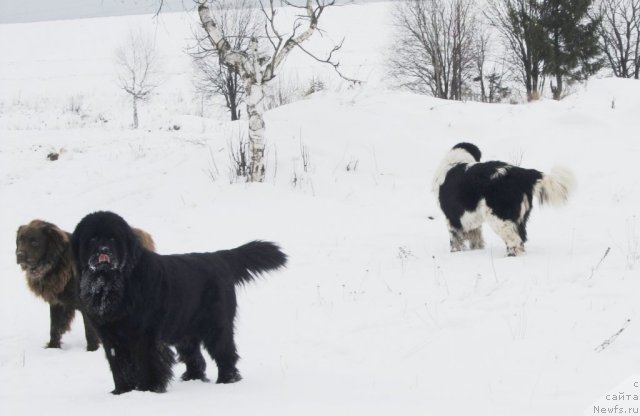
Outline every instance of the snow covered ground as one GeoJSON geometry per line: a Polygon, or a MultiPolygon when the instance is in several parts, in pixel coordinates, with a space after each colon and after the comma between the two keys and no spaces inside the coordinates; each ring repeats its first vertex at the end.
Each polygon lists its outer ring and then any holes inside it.
{"type": "MultiPolygon", "coordinates": [[[[0,191],[3,199],[0,229],[0,414],[119,414],[358,415],[580,415],[625,379],[640,380],[640,175],[636,172],[640,151],[640,82],[611,79],[594,80],[567,99],[514,106],[453,102],[386,90],[381,80],[387,16],[384,4],[344,7],[327,17],[326,30],[349,27],[353,41],[342,54],[346,66],[359,69],[371,82],[357,89],[331,89],[267,113],[268,177],[266,184],[230,184],[228,146],[244,127],[223,117],[200,118],[190,88],[188,59],[182,55],[192,17],[168,15],[157,26],[171,71],[164,86],[142,114],[143,130],[130,130],[127,104],[114,85],[110,58],[120,35],[133,23],[152,25],[149,16],[126,17],[0,26],[0,54],[0,191]],[[42,218],[71,231],[82,216],[96,209],[113,210],[154,235],[160,253],[218,250],[258,238],[278,241],[292,259],[287,269],[240,289],[237,339],[244,381],[229,386],[174,380],[166,394],[139,393],[111,396],[112,378],[102,351],[87,353],[80,318],[63,340],[63,350],[43,350],[48,334],[48,306],[31,295],[13,255],[16,228],[34,218],[42,218]],[[533,207],[526,256],[506,259],[502,242],[486,228],[486,250],[449,254],[446,227],[429,187],[434,170],[446,151],[461,139],[479,144],[486,160],[499,159],[544,171],[559,163],[574,169],[580,188],[565,209],[533,207]],[[79,114],[66,110],[70,97],[81,97],[83,105],[79,114]],[[601,353],[595,349],[624,326],[625,330],[601,353]],[[309,154],[309,169],[303,169],[302,145],[309,154]],[[54,163],[45,158],[50,151],[61,152],[54,163]]],[[[288,61],[290,74],[308,67],[300,55],[288,61]]],[[[210,378],[215,378],[215,364],[208,359],[210,378]]],[[[640,393],[632,384],[627,394],[640,393]]]]}

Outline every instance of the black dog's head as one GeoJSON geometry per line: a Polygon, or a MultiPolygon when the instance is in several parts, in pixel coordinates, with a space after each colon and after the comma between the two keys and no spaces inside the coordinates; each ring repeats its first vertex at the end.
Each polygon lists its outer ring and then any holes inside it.
{"type": "Polygon", "coordinates": [[[82,272],[99,273],[122,272],[132,267],[137,259],[141,250],[139,243],[132,229],[123,218],[114,213],[101,211],[90,214],[83,218],[77,226],[72,236],[72,248],[78,268],[82,272]]]}
{"type": "Polygon", "coordinates": [[[69,239],[66,233],[53,224],[39,220],[33,220],[28,224],[20,226],[17,232],[16,243],[16,261],[24,271],[33,271],[45,265],[51,265],[55,263],[59,257],[65,253],[69,246],[69,239]]]}
{"type": "Polygon", "coordinates": [[[84,217],[76,227],[72,235],[71,243],[77,268],[80,272],[78,282],[79,296],[84,308],[88,312],[94,323],[105,323],[119,318],[126,310],[123,304],[127,287],[127,281],[142,252],[142,248],[131,227],[119,216],[111,212],[95,212],[84,217]]]}
{"type": "Polygon", "coordinates": [[[473,144],[465,142],[462,142],[457,144],[451,149],[461,149],[465,151],[471,155],[474,158],[476,162],[479,162],[481,158],[481,152],[478,147],[473,144]]]}

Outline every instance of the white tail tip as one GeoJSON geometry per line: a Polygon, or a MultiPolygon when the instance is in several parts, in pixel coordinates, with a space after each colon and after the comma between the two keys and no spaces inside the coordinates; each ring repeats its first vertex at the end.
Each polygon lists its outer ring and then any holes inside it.
{"type": "Polygon", "coordinates": [[[548,203],[553,206],[562,206],[566,204],[569,197],[575,189],[577,184],[576,178],[573,172],[567,168],[555,166],[548,174],[543,174],[543,177],[536,184],[534,191],[541,205],[548,203]]]}

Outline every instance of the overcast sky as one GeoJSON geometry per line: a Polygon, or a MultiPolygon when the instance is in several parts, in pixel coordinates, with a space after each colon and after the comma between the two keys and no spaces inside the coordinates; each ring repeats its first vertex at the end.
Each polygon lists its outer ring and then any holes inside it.
{"type": "MultiPolygon", "coordinates": [[[[160,0],[0,0],[0,24],[7,23],[19,23],[39,21],[96,17],[136,14],[156,13],[160,0]]],[[[192,0],[164,0],[165,4],[163,11],[176,11],[195,8],[192,0]]],[[[357,0],[357,2],[365,2],[377,0],[357,0]]],[[[300,3],[304,0],[294,0],[300,3]]],[[[340,0],[344,2],[351,0],[340,0]]]]}

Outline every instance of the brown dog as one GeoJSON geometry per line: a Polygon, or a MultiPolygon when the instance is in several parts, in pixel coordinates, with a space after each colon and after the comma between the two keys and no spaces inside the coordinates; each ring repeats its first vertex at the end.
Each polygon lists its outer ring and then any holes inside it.
{"type": "MultiPolygon", "coordinates": [[[[46,348],[60,348],[61,336],[69,330],[76,311],[80,309],[76,284],[77,275],[72,254],[70,242],[70,234],[62,230],[55,225],[41,220],[33,220],[29,224],[20,226],[17,232],[16,249],[16,256],[17,262],[25,272],[29,288],[36,295],[41,297],[50,304],[50,338],[46,348]]],[[[88,351],[95,351],[99,345],[99,338],[83,314],[88,351]]],[[[150,251],[155,251],[155,247],[152,237],[145,231],[138,229],[134,229],[137,237],[142,245],[150,251]]]]}

